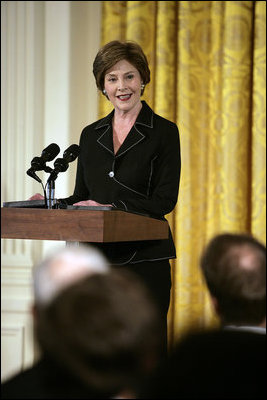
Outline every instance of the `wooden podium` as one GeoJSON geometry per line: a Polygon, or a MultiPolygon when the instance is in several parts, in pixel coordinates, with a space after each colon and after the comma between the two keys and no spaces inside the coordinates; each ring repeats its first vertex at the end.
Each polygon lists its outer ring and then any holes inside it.
{"type": "Polygon", "coordinates": [[[167,239],[169,234],[167,221],[157,219],[132,213],[116,210],[80,210],[58,209],[18,208],[9,208],[1,207],[1,238],[20,239],[54,240],[70,242],[110,242],[131,241],[148,240],[167,239]]]}

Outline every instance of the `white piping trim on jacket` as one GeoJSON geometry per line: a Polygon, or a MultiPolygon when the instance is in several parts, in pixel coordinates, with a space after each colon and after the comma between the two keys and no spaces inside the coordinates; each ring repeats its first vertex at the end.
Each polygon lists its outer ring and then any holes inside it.
{"type": "MultiPolygon", "coordinates": [[[[124,205],[125,209],[125,211],[128,211],[128,209],[126,205],[122,200],[118,200],[118,202],[120,202],[124,205]]],[[[115,204],[116,203],[111,203],[113,207],[118,208],[115,204]]]]}
{"type": "Polygon", "coordinates": [[[126,210],[127,212],[128,210],[128,209],[126,205],[123,201],[119,200],[124,206],[126,210]]]}
{"type": "MultiPolygon", "coordinates": [[[[114,172],[114,176],[111,178],[120,185],[131,191],[140,195],[146,198],[147,200],[148,196],[153,172],[153,164],[154,160],[159,156],[156,155],[151,161],[151,169],[148,181],[147,187],[146,194],[141,193],[123,184],[116,179],[115,174],[115,168],[116,156],[115,158],[112,165],[112,171],[114,172]]],[[[137,141],[136,145],[138,143],[137,141]]],[[[140,140],[142,140],[141,138],[140,140]]]]}
{"type": "Polygon", "coordinates": [[[154,113],[152,110],[151,116],[151,120],[150,125],[149,125],[145,123],[136,121],[135,124],[139,124],[150,128],[153,128],[153,117],[154,113]]]}
{"type": "Polygon", "coordinates": [[[145,135],[142,134],[138,131],[142,136],[139,141],[136,142],[131,146],[126,149],[121,153],[115,156],[117,158],[118,158],[126,152],[136,145],[141,141],[142,141],[145,136],[145,135]]]}
{"type": "Polygon", "coordinates": [[[109,130],[110,126],[108,126],[108,127],[103,133],[97,140],[98,143],[107,150],[113,155],[114,155],[114,152],[112,151],[103,144],[100,142],[100,140],[107,131],[109,130]]]}
{"type": "Polygon", "coordinates": [[[114,266],[119,265],[124,265],[130,263],[131,260],[133,259],[137,252],[135,251],[133,255],[131,256],[129,260],[121,263],[118,263],[114,262],[114,266]]]}
{"type": "Polygon", "coordinates": [[[95,127],[94,129],[96,130],[100,128],[102,128],[106,126],[110,126],[111,114],[114,112],[112,111],[111,113],[101,119],[95,127]]]}
{"type": "Polygon", "coordinates": [[[135,190],[130,188],[130,187],[127,186],[121,183],[114,177],[112,177],[112,178],[115,182],[129,190],[142,196],[145,198],[147,198],[147,196],[146,195],[135,190]]]}
{"type": "Polygon", "coordinates": [[[175,256],[170,256],[161,258],[153,259],[145,259],[131,262],[131,264],[135,264],[140,262],[149,261],[153,261],[151,262],[156,261],[170,259],[174,259],[177,257],[175,256]]]}

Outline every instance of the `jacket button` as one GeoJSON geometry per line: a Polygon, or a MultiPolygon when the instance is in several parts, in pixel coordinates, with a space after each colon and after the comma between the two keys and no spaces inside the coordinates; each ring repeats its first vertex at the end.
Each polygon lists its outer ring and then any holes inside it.
{"type": "Polygon", "coordinates": [[[110,171],[109,174],[108,174],[110,178],[113,178],[114,176],[114,172],[112,171],[110,171]]]}

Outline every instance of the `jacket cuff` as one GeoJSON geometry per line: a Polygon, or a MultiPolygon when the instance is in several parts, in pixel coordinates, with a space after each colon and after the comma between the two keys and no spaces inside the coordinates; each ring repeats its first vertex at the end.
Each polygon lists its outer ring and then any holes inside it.
{"type": "Polygon", "coordinates": [[[115,203],[111,203],[111,204],[114,208],[123,209],[127,211],[128,211],[128,209],[126,205],[123,201],[119,200],[119,201],[115,203]]]}

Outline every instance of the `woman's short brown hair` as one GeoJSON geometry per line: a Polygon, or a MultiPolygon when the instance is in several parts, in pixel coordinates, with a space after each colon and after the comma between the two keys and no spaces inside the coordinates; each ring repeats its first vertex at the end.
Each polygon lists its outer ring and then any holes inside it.
{"type": "MultiPolygon", "coordinates": [[[[103,46],[98,52],[95,58],[93,65],[93,71],[98,89],[103,91],[104,87],[104,80],[106,72],[118,62],[122,60],[126,60],[134,66],[139,72],[141,76],[142,82],[145,85],[150,82],[150,71],[147,59],[141,47],[136,43],[132,41],[121,42],[116,40],[117,41],[112,41],[103,46]]],[[[143,89],[142,92],[143,95],[143,89]]]]}

